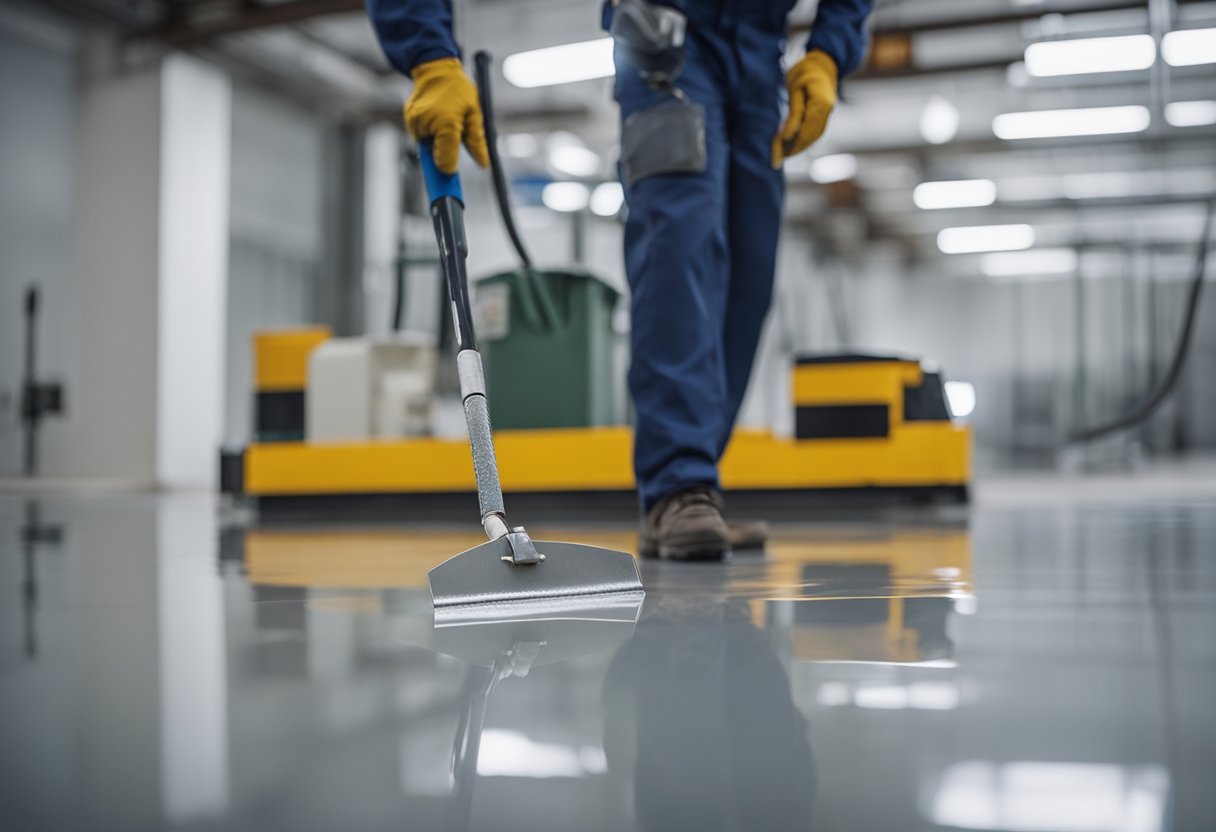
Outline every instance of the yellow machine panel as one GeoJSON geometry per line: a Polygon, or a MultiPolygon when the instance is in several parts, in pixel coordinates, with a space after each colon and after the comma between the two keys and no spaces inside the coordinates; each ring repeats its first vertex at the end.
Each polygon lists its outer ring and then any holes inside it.
{"type": "Polygon", "coordinates": [[[314,348],[331,337],[331,331],[326,326],[300,329],[258,332],[253,337],[254,390],[260,392],[302,390],[306,388],[308,375],[308,358],[314,348]]]}
{"type": "MultiPolygon", "coordinates": [[[[970,428],[949,423],[907,424],[887,438],[822,440],[781,439],[766,432],[739,432],[721,463],[722,486],[729,490],[832,488],[966,484],[969,474],[970,428]]],[[[461,440],[418,439],[350,444],[273,443],[249,446],[245,455],[245,493],[257,495],[454,492],[475,490],[469,446],[461,440]]],[[[634,489],[631,455],[632,433],[627,427],[498,432],[495,438],[501,480],[505,491],[605,491],[634,489]]]]}

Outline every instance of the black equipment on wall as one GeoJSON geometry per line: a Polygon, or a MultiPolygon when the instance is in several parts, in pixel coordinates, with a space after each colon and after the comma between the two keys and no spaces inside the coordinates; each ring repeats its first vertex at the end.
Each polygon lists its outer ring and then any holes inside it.
{"type": "Polygon", "coordinates": [[[1213,221],[1216,216],[1216,196],[1209,200],[1198,246],[1182,329],[1168,370],[1161,382],[1125,414],[1107,423],[1083,429],[1074,434],[1069,441],[1073,443],[1090,442],[1139,425],[1148,420],[1173,391],[1177,385],[1189,354],[1202,291],[1206,277],[1209,243],[1213,228],[1213,221]]]}
{"type": "Polygon", "coordinates": [[[38,466],[37,439],[41,423],[48,415],[62,415],[65,411],[65,398],[62,384],[55,382],[38,382],[36,371],[37,319],[39,308],[39,290],[35,287],[29,287],[26,292],[24,308],[25,326],[25,351],[24,374],[22,381],[20,413],[24,436],[24,449],[23,470],[26,476],[36,476],[38,466]]]}

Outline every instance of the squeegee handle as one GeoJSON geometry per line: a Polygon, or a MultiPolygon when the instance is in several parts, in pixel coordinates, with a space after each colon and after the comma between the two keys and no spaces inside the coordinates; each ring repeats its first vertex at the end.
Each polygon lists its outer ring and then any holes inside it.
{"type": "Polygon", "coordinates": [[[464,207],[459,175],[442,173],[435,164],[430,143],[423,143],[420,148],[420,156],[441,263],[451,305],[458,354],[457,358],[462,397],[471,446],[483,527],[492,539],[506,535],[505,511],[493,442],[481,357],[477,350],[470,303],[466,263],[468,251],[463,218],[464,207]]]}
{"type": "Polygon", "coordinates": [[[440,253],[440,259],[453,309],[456,340],[459,350],[476,349],[476,341],[472,320],[466,267],[467,247],[463,217],[463,198],[459,175],[443,173],[435,164],[431,144],[427,142],[420,145],[420,160],[430,205],[430,209],[440,253]]]}

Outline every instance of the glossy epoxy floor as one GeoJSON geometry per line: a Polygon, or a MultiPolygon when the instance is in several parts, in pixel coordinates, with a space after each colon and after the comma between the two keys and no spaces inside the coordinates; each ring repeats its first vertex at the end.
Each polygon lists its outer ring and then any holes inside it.
{"type": "MultiPolygon", "coordinates": [[[[1216,829],[1216,477],[1201,475],[1073,482],[1028,478],[983,489],[972,511],[841,516],[778,529],[768,553],[741,555],[725,566],[643,563],[644,605],[566,620],[435,629],[425,587],[428,566],[480,538],[436,529],[250,531],[232,528],[206,498],[134,496],[0,496],[0,828],[16,830],[888,830],[951,829],[1104,832],[1216,829]]],[[[535,529],[536,535],[632,548],[626,529],[535,529]]]]}

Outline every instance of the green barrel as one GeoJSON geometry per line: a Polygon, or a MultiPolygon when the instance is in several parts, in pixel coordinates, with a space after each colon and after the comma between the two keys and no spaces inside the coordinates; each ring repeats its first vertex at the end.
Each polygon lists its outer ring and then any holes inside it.
{"type": "Polygon", "coordinates": [[[493,423],[496,429],[564,428],[606,425],[616,422],[613,362],[613,314],[621,293],[590,272],[575,270],[543,270],[523,268],[483,278],[476,283],[475,313],[478,344],[484,362],[493,423]]]}

